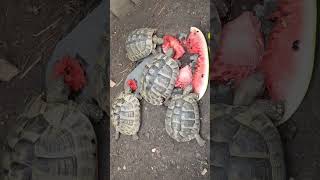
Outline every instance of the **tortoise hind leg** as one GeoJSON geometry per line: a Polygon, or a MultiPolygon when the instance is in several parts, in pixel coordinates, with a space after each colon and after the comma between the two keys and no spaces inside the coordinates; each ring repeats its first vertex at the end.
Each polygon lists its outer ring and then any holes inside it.
{"type": "Polygon", "coordinates": [[[264,113],[274,122],[277,122],[281,120],[283,116],[285,110],[284,103],[281,101],[273,102],[275,101],[265,100],[258,100],[250,107],[256,109],[264,113]]]}
{"type": "Polygon", "coordinates": [[[136,134],[135,134],[133,135],[132,136],[133,140],[138,140],[139,138],[140,137],[136,134]]]}
{"type": "Polygon", "coordinates": [[[202,138],[201,137],[198,133],[196,136],[195,134],[195,138],[197,142],[200,146],[204,146],[205,144],[205,140],[202,138]]]}

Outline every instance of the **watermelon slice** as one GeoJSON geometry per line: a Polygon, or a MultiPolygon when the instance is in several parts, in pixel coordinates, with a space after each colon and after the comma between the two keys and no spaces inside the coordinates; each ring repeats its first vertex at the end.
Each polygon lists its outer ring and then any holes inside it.
{"type": "Polygon", "coordinates": [[[195,27],[190,27],[190,32],[187,39],[186,44],[187,49],[188,53],[193,54],[197,54],[199,55],[197,60],[195,69],[193,74],[192,83],[193,88],[194,92],[198,94],[199,95],[199,99],[201,99],[205,93],[208,85],[209,71],[209,64],[208,49],[206,40],[204,35],[199,29],[195,27]]]}
{"type": "Polygon", "coordinates": [[[280,124],[288,120],[298,107],[302,101],[306,93],[311,79],[314,60],[316,35],[317,15],[317,5],[316,0],[280,0],[278,10],[272,15],[275,25],[269,37],[265,55],[264,56],[260,68],[266,75],[266,81],[268,90],[271,97],[275,100],[284,100],[286,109],[284,116],[280,124]]]}

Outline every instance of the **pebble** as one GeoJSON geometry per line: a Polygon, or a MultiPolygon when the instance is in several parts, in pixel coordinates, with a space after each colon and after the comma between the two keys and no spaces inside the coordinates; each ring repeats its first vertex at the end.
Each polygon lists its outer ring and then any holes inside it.
{"type": "Polygon", "coordinates": [[[201,156],[201,154],[197,152],[196,154],[196,158],[200,158],[201,156]]]}
{"type": "Polygon", "coordinates": [[[201,173],[202,176],[203,174],[203,176],[207,173],[207,169],[205,167],[201,173]]]}
{"type": "Polygon", "coordinates": [[[116,84],[114,81],[110,80],[110,87],[114,87],[116,84]]]}
{"type": "Polygon", "coordinates": [[[118,167],[117,170],[120,171],[121,169],[121,167],[118,167]]]}
{"type": "Polygon", "coordinates": [[[149,140],[150,136],[150,133],[146,132],[148,133],[145,133],[145,135],[149,140]]]}
{"type": "Polygon", "coordinates": [[[123,169],[124,170],[126,170],[126,166],[124,164],[123,169]]]}
{"type": "Polygon", "coordinates": [[[153,148],[152,151],[154,154],[156,152],[156,148],[153,148]]]}

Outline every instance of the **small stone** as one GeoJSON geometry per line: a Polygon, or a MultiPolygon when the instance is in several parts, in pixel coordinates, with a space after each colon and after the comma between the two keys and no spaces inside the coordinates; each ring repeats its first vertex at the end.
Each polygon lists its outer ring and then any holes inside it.
{"type": "Polygon", "coordinates": [[[149,140],[150,136],[150,133],[146,132],[148,133],[145,133],[145,135],[149,140]]]}
{"type": "Polygon", "coordinates": [[[154,169],[151,165],[151,169],[154,170],[154,169]]]}
{"type": "Polygon", "coordinates": [[[180,166],[178,164],[177,169],[180,169],[180,166]]]}
{"type": "Polygon", "coordinates": [[[121,167],[118,167],[117,170],[120,171],[121,169],[121,167]]]}
{"type": "Polygon", "coordinates": [[[116,84],[114,81],[110,80],[110,87],[114,87],[116,84]]]}
{"type": "Polygon", "coordinates": [[[203,174],[203,176],[207,173],[207,169],[205,167],[201,173],[202,176],[203,174]]]}
{"type": "Polygon", "coordinates": [[[126,170],[126,166],[124,164],[123,169],[124,170],[126,170]]]}
{"type": "Polygon", "coordinates": [[[19,70],[13,65],[6,60],[4,59],[0,59],[0,81],[9,81],[19,73],[19,70]]]}
{"type": "Polygon", "coordinates": [[[200,158],[201,156],[201,154],[197,152],[196,154],[196,158],[200,158]]]}
{"type": "Polygon", "coordinates": [[[152,151],[154,154],[156,152],[156,148],[153,148],[152,151]]]}

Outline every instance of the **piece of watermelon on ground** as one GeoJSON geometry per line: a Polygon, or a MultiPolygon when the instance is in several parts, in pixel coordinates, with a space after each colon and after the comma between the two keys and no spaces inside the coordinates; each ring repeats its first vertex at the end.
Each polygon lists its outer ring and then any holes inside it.
{"type": "Polygon", "coordinates": [[[195,69],[193,74],[192,83],[193,89],[195,93],[199,94],[199,98],[200,100],[205,93],[208,85],[209,75],[209,60],[207,43],[204,35],[199,29],[195,27],[191,27],[190,30],[186,43],[187,51],[191,54],[195,54],[199,55],[197,61],[196,59],[196,64],[195,69]]]}
{"type": "Polygon", "coordinates": [[[276,100],[284,100],[286,109],[283,119],[280,123],[286,122],[296,110],[302,101],[308,88],[311,79],[314,61],[316,35],[317,15],[317,2],[314,0],[280,0],[278,10],[272,15],[275,25],[268,40],[268,44],[266,49],[266,53],[263,58],[260,68],[266,75],[267,87],[271,97],[276,100]]]}

